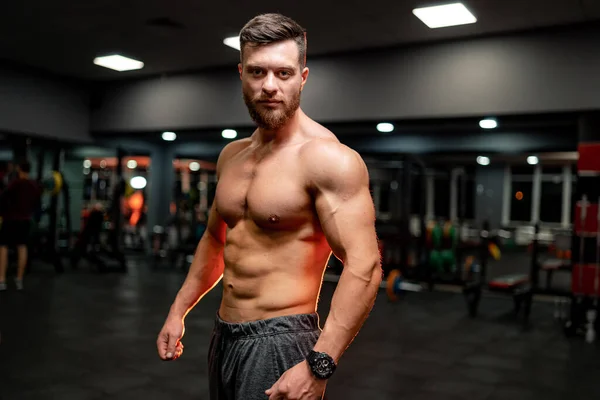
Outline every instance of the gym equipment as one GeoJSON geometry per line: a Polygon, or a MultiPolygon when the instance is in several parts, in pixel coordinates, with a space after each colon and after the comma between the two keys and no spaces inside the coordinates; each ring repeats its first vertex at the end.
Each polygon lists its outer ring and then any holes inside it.
{"type": "Polygon", "coordinates": [[[122,160],[125,155],[123,149],[117,148],[116,181],[112,189],[110,202],[106,211],[100,206],[94,206],[84,220],[84,226],[74,247],[71,257],[71,266],[76,269],[80,260],[83,256],[97,266],[99,272],[107,272],[110,267],[120,272],[127,272],[127,262],[122,247],[123,240],[122,235],[123,216],[121,211],[123,198],[126,192],[127,184],[122,175],[122,160]]]}
{"type": "Polygon", "coordinates": [[[126,263],[124,257],[118,257],[106,246],[102,242],[101,236],[105,220],[105,215],[104,210],[100,207],[95,207],[90,210],[83,213],[83,228],[72,250],[71,256],[71,265],[74,269],[78,267],[79,262],[81,258],[85,259],[97,268],[99,272],[105,272],[109,269],[106,261],[103,257],[99,257],[101,254],[109,257],[116,258],[119,264],[119,268],[123,273],[126,269],[126,263]]]}
{"type": "MultiPolygon", "coordinates": [[[[486,282],[487,269],[487,262],[490,255],[495,258],[500,258],[500,251],[498,246],[493,240],[498,239],[495,237],[491,237],[489,229],[489,222],[485,221],[480,232],[480,238],[479,251],[480,255],[477,273],[474,273],[473,265],[476,265],[473,259],[467,258],[465,265],[465,270],[466,280],[462,290],[467,304],[469,315],[473,317],[477,316],[478,311],[478,307],[480,303],[484,286],[490,291],[508,294],[513,297],[515,315],[519,314],[522,306],[524,305],[524,324],[528,322],[533,295],[537,281],[536,275],[537,271],[536,261],[532,262],[529,275],[517,274],[513,274],[499,277],[489,282],[486,282]]],[[[538,250],[537,235],[540,227],[536,225],[535,231],[534,244],[531,250],[536,254],[538,250]]]]}
{"type": "Polygon", "coordinates": [[[49,177],[44,178],[42,181],[42,185],[45,191],[49,192],[50,194],[54,196],[60,193],[63,185],[63,178],[62,174],[58,171],[54,170],[49,177]]]}
{"type": "Polygon", "coordinates": [[[554,318],[558,320],[564,320],[567,316],[567,311],[566,311],[569,305],[569,301],[567,298],[561,297],[556,297],[554,302],[555,304],[554,318]]]}
{"type": "Polygon", "coordinates": [[[64,150],[56,149],[53,155],[52,170],[49,176],[42,176],[45,152],[41,150],[38,156],[38,183],[45,193],[50,196],[50,204],[48,208],[40,210],[35,217],[32,232],[29,262],[37,257],[46,262],[53,264],[56,273],[64,273],[62,256],[69,253],[72,234],[72,228],[70,214],[70,200],[69,185],[60,171],[64,150]],[[49,219],[47,229],[39,229],[42,213],[47,213],[49,219]]]}
{"type": "Polygon", "coordinates": [[[567,336],[582,334],[588,343],[595,342],[598,322],[598,298],[600,294],[600,208],[598,203],[592,203],[588,201],[587,195],[583,194],[580,201],[576,204],[574,224],[573,243],[573,249],[578,247],[579,251],[573,255],[572,284],[572,295],[571,310],[569,319],[566,323],[564,329],[567,336]]]}
{"type": "Polygon", "coordinates": [[[475,273],[479,271],[480,267],[478,263],[476,261],[474,256],[470,256],[465,259],[464,269],[466,273],[475,273]]]}
{"type": "Polygon", "coordinates": [[[445,221],[443,226],[438,223],[431,225],[428,230],[427,237],[431,239],[428,242],[430,250],[429,255],[429,263],[431,270],[436,272],[437,274],[454,273],[456,269],[457,258],[456,255],[456,250],[458,242],[458,235],[455,226],[449,221],[445,221]]]}
{"type": "Polygon", "coordinates": [[[378,218],[376,222],[376,227],[378,238],[384,244],[382,255],[382,269],[386,278],[393,269],[401,270],[403,276],[412,280],[429,279],[429,269],[426,246],[427,229],[425,225],[426,202],[424,201],[426,193],[426,180],[425,165],[418,156],[407,154],[393,154],[389,160],[381,160],[381,154],[362,153],[369,167],[385,170],[387,177],[379,181],[382,185],[393,185],[392,191],[387,193],[390,197],[386,199],[389,206],[388,212],[390,218],[384,221],[378,218]],[[420,234],[414,234],[411,225],[415,213],[418,214],[418,228],[414,227],[420,234]],[[414,194],[419,195],[422,200],[415,202],[414,194]]]}
{"type": "MultiPolygon", "coordinates": [[[[570,297],[572,293],[554,289],[552,283],[553,277],[555,273],[562,272],[572,273],[571,256],[572,232],[566,232],[555,233],[552,245],[555,247],[554,257],[552,257],[552,252],[548,252],[551,257],[539,263],[540,270],[546,272],[546,281],[544,289],[538,287],[538,293],[555,295],[562,299],[564,297],[570,297]],[[558,257],[562,255],[562,258],[558,257]]],[[[558,315],[562,315],[562,312],[557,312],[558,315]]],[[[560,304],[565,303],[561,301],[560,304]]]]}
{"type": "Polygon", "coordinates": [[[398,300],[401,295],[408,291],[413,292],[418,292],[424,289],[420,284],[410,283],[404,280],[400,271],[395,269],[391,271],[387,278],[386,283],[386,292],[389,300],[394,301],[398,300]]]}
{"type": "Polygon", "coordinates": [[[499,248],[497,244],[493,243],[489,243],[488,245],[488,249],[490,254],[495,260],[499,260],[501,257],[501,253],[499,248]]]}
{"type": "MultiPolygon", "coordinates": [[[[165,226],[154,226],[152,237],[152,255],[151,266],[155,269],[164,264],[170,269],[179,269],[185,272],[189,267],[199,242],[207,228],[208,214],[214,198],[211,188],[216,179],[215,171],[210,169],[204,169],[196,174],[191,173],[186,169],[176,169],[177,177],[173,190],[173,199],[170,218],[166,221],[165,226]]],[[[336,267],[329,269],[341,272],[341,265],[334,256],[329,259],[330,265],[336,267]]]]}
{"type": "Polygon", "coordinates": [[[597,213],[596,242],[596,258],[594,282],[594,290],[592,296],[593,300],[591,309],[589,309],[587,313],[588,321],[586,333],[586,342],[593,343],[596,338],[596,331],[595,327],[597,314],[599,293],[600,265],[600,198],[599,196],[597,203],[598,208],[597,213]]]}

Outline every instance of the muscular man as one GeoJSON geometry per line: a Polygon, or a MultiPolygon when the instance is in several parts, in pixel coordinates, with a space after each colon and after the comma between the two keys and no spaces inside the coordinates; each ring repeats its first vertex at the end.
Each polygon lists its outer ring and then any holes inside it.
{"type": "Polygon", "coordinates": [[[381,281],[380,260],[374,223],[375,219],[367,168],[358,154],[340,143],[332,133],[308,117],[299,107],[301,94],[310,71],[305,66],[306,40],[304,30],[293,20],[277,14],[265,14],[250,20],[240,32],[241,58],[239,69],[245,103],[258,127],[251,137],[232,142],[223,149],[217,163],[218,184],[206,231],[199,244],[188,275],[176,297],[157,340],[158,354],[164,360],[176,360],[183,352],[184,318],[196,303],[222,279],[222,301],[216,317],[209,350],[210,399],[322,399],[328,379],[370,312],[381,281]],[[316,309],[326,263],[332,252],[345,266],[334,294],[329,315],[321,331],[316,309]]]}

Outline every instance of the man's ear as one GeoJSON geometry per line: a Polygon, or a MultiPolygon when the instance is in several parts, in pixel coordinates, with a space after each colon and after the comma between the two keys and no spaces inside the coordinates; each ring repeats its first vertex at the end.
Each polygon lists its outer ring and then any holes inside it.
{"type": "Polygon", "coordinates": [[[305,84],[306,84],[309,73],[309,69],[310,68],[306,67],[302,70],[301,76],[302,76],[301,90],[303,90],[305,84]]]}
{"type": "Polygon", "coordinates": [[[240,77],[241,80],[242,78],[242,64],[241,61],[238,65],[238,70],[240,77]]]}

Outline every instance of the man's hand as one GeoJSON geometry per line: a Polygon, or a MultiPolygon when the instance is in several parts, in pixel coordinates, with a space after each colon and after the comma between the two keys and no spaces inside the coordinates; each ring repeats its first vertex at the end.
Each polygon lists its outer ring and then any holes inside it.
{"type": "Polygon", "coordinates": [[[322,400],[325,390],[327,381],[318,379],[313,375],[307,362],[304,361],[287,370],[272,387],[265,392],[269,397],[269,400],[322,400]]]}
{"type": "Polygon", "coordinates": [[[184,334],[185,330],[183,319],[179,318],[168,317],[163,327],[158,336],[157,343],[158,354],[161,359],[166,361],[175,360],[182,355],[184,346],[180,341],[184,334]]]}

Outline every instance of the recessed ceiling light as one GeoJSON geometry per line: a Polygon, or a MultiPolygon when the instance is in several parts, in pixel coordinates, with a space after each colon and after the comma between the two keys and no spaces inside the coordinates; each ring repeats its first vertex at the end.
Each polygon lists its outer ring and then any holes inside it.
{"type": "Polygon", "coordinates": [[[490,160],[488,157],[482,156],[478,156],[477,159],[477,163],[483,166],[486,166],[490,164],[490,160]]]}
{"type": "Polygon", "coordinates": [[[189,168],[191,171],[196,171],[200,170],[200,164],[198,162],[194,161],[189,163],[189,168]]]}
{"type": "Polygon", "coordinates": [[[233,139],[237,137],[237,133],[235,130],[231,129],[226,129],[222,131],[222,137],[228,139],[233,139]]]}
{"type": "Polygon", "coordinates": [[[430,28],[438,28],[461,25],[474,23],[478,21],[475,16],[461,3],[454,3],[443,5],[419,8],[413,9],[413,14],[418,18],[426,25],[430,28]]]}
{"type": "Polygon", "coordinates": [[[233,37],[229,37],[224,39],[223,42],[226,45],[239,51],[241,46],[240,45],[240,41],[239,36],[235,36],[233,37]]]}
{"type": "Polygon", "coordinates": [[[528,156],[527,159],[527,163],[530,165],[537,165],[539,162],[539,160],[537,156],[528,156]]]}
{"type": "Polygon", "coordinates": [[[394,125],[390,123],[379,123],[377,126],[377,130],[380,132],[387,133],[392,132],[394,129],[394,125]]]}
{"type": "Polygon", "coordinates": [[[483,129],[495,129],[498,125],[497,121],[494,119],[484,119],[479,122],[479,126],[483,129]]]}
{"type": "Polygon", "coordinates": [[[136,160],[135,160],[132,159],[127,161],[127,167],[130,169],[135,169],[137,166],[138,165],[136,160]]]}
{"type": "Polygon", "coordinates": [[[162,139],[166,141],[173,141],[177,138],[176,133],[172,132],[163,132],[162,135],[162,139]]]}
{"type": "Polygon", "coordinates": [[[85,161],[84,159],[83,166],[85,168],[90,168],[92,164],[90,160],[86,159],[85,161]]]}
{"type": "Polygon", "coordinates": [[[144,63],[140,61],[118,55],[109,55],[111,56],[98,57],[93,60],[94,64],[107,68],[115,70],[120,72],[140,69],[144,67],[144,63]]]}

